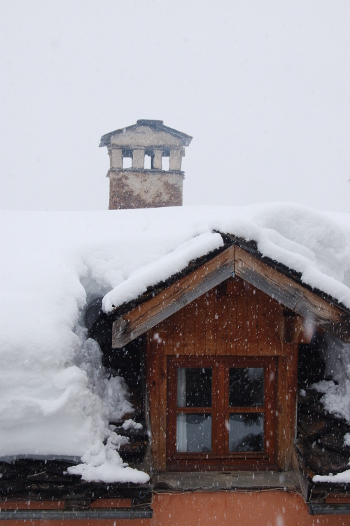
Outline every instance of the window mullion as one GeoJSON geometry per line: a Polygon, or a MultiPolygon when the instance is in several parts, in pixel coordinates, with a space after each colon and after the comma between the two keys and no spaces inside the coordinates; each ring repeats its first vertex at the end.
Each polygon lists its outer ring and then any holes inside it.
{"type": "Polygon", "coordinates": [[[275,449],[275,431],[276,423],[275,425],[276,413],[275,392],[273,387],[274,387],[276,380],[276,360],[270,360],[266,368],[266,377],[265,384],[266,382],[265,395],[265,416],[266,425],[265,423],[266,441],[266,449],[269,456],[271,458],[275,449]]]}

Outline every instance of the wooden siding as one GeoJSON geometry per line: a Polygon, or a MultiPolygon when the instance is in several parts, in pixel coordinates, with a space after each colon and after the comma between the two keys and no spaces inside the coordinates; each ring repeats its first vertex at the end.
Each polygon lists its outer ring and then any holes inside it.
{"type": "Polygon", "coordinates": [[[294,436],[297,381],[297,341],[302,324],[298,316],[294,316],[292,321],[294,329],[290,332],[290,321],[288,325],[288,339],[293,341],[285,342],[284,334],[285,308],[279,303],[240,278],[230,278],[201,296],[159,324],[148,332],[147,379],[152,437],[152,459],[155,470],[166,470],[167,382],[167,356],[277,356],[276,400],[277,404],[277,445],[276,461],[280,469],[290,468],[292,445],[294,436]]]}

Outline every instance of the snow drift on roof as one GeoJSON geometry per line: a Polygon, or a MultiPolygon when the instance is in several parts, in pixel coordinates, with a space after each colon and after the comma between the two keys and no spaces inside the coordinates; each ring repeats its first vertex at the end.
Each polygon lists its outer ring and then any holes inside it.
{"type": "Polygon", "coordinates": [[[88,338],[82,320],[84,309],[93,298],[104,296],[104,307],[106,311],[143,293],[147,288],[183,269],[192,260],[222,245],[222,237],[212,231],[219,231],[257,241],[259,252],[301,273],[304,282],[325,292],[350,308],[350,215],[322,213],[297,205],[283,203],[245,207],[200,207],[98,212],[61,213],[5,212],[1,218],[1,293],[0,370],[2,391],[0,401],[0,456],[15,455],[31,455],[82,456],[108,435],[108,421],[112,413],[121,415],[130,409],[122,383],[113,385],[113,396],[101,369],[98,346],[88,338]]]}

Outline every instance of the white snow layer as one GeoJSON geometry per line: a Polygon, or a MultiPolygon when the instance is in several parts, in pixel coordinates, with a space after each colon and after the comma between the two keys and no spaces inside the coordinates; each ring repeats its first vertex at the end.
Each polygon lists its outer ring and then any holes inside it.
{"type": "Polygon", "coordinates": [[[333,475],[334,474],[324,475],[316,475],[313,477],[313,481],[316,482],[328,482],[336,484],[340,484],[349,483],[350,481],[350,469],[343,472],[333,475]]]}
{"type": "Polygon", "coordinates": [[[79,472],[89,480],[139,480],[140,474],[125,467],[114,448],[118,446],[118,441],[108,427],[108,421],[131,412],[123,379],[109,378],[101,366],[100,350],[96,342],[88,339],[83,323],[84,309],[93,298],[104,296],[103,306],[106,311],[143,293],[147,288],[181,270],[194,258],[205,254],[222,245],[222,238],[215,231],[230,233],[257,242],[260,252],[301,273],[304,282],[329,294],[350,308],[350,214],[321,213],[298,205],[281,203],[246,207],[185,207],[160,209],[65,213],[37,212],[6,212],[1,214],[0,395],[0,456],[26,455],[31,456],[78,456],[85,461],[79,472]]]}
{"type": "MultiPolygon", "coordinates": [[[[350,344],[345,344],[334,337],[327,335],[327,344],[323,350],[326,366],[325,377],[331,376],[334,379],[329,381],[324,380],[312,386],[324,395],[321,400],[326,410],[350,423],[350,344]]],[[[350,483],[350,469],[337,474],[321,475],[316,475],[312,478],[314,482],[350,483]]],[[[344,435],[344,446],[350,446],[350,433],[344,435]]]]}
{"type": "Polygon", "coordinates": [[[342,342],[336,338],[326,334],[326,345],[323,351],[323,355],[326,365],[325,376],[334,379],[329,381],[323,380],[312,386],[324,395],[321,400],[326,410],[340,418],[344,419],[350,423],[350,345],[342,342]]]}

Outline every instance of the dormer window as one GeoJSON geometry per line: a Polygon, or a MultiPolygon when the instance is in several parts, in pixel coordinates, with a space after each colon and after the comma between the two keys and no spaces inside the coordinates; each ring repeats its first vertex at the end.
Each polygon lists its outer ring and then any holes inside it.
{"type": "Polygon", "coordinates": [[[218,357],[199,358],[190,356],[181,358],[169,357],[168,364],[169,377],[168,406],[169,411],[167,429],[168,445],[167,468],[172,469],[225,469],[245,467],[253,468],[271,465],[275,462],[275,437],[276,433],[275,410],[276,387],[275,378],[276,362],[274,358],[218,357]]]}

